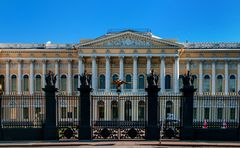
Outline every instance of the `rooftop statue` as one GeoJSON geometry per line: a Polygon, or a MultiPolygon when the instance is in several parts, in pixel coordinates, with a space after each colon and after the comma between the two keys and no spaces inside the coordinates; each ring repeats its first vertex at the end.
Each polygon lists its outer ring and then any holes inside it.
{"type": "Polygon", "coordinates": [[[56,79],[57,74],[56,76],[52,71],[49,71],[45,76],[46,85],[48,86],[52,86],[50,87],[54,86],[55,87],[57,77],[56,79]]]}
{"type": "Polygon", "coordinates": [[[91,74],[87,73],[86,69],[83,74],[80,75],[81,86],[85,87],[83,86],[89,86],[90,87],[91,86],[92,76],[91,74]]]}
{"type": "Polygon", "coordinates": [[[154,71],[154,69],[152,69],[150,73],[150,74],[147,75],[147,81],[149,86],[157,86],[159,77],[154,71]]]}

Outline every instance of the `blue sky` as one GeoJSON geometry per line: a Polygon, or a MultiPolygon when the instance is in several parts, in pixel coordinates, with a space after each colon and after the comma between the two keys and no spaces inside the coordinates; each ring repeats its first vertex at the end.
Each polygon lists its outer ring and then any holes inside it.
{"type": "Polygon", "coordinates": [[[81,38],[95,38],[106,33],[108,29],[115,28],[149,28],[154,34],[164,38],[173,38],[183,42],[187,40],[190,42],[240,42],[240,0],[0,0],[0,43],[45,43],[50,40],[53,43],[78,43],[81,38]]]}

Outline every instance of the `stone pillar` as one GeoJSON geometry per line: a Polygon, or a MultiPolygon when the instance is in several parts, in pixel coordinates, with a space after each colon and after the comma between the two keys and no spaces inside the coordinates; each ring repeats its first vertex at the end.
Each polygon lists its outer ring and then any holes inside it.
{"type": "Polygon", "coordinates": [[[9,94],[10,90],[10,60],[6,60],[6,80],[5,87],[6,85],[5,89],[6,87],[5,92],[7,94],[9,94]]]}
{"type": "Polygon", "coordinates": [[[55,60],[55,73],[57,77],[55,87],[59,89],[60,88],[59,85],[59,77],[60,79],[59,70],[59,66],[60,60],[55,60]]]}
{"type": "Polygon", "coordinates": [[[133,88],[132,92],[135,93],[137,92],[137,81],[138,77],[137,66],[138,58],[136,55],[133,59],[133,88]]]}
{"type": "Polygon", "coordinates": [[[199,94],[202,94],[203,92],[203,63],[201,60],[199,63],[199,94]]]}
{"type": "Polygon", "coordinates": [[[45,77],[47,69],[46,66],[47,60],[42,60],[42,77],[43,75],[42,82],[42,86],[45,86],[45,77]]]}
{"type": "MultiPolygon", "coordinates": [[[[120,80],[124,80],[124,57],[122,56],[120,56],[119,61],[120,59],[119,68],[119,73],[120,77],[119,75],[120,80]]],[[[124,89],[122,88],[124,88],[122,84],[121,87],[122,93],[124,89]]]]}
{"type": "Polygon", "coordinates": [[[72,95],[72,59],[68,59],[68,69],[67,84],[67,89],[68,95],[72,95]]]}
{"type": "Polygon", "coordinates": [[[93,89],[88,86],[90,85],[85,86],[81,85],[78,89],[80,92],[80,99],[79,104],[80,108],[79,113],[79,140],[90,140],[92,139],[90,119],[90,93],[92,90],[93,89]]]}
{"type": "Polygon", "coordinates": [[[161,57],[161,61],[160,74],[161,86],[160,84],[161,90],[161,92],[165,92],[165,61],[164,57],[161,57]]]}
{"type": "Polygon", "coordinates": [[[147,104],[148,102],[147,113],[148,118],[147,123],[148,121],[145,134],[145,138],[148,140],[159,140],[160,138],[160,128],[158,126],[158,93],[160,90],[157,85],[148,85],[148,86],[145,90],[147,91],[148,95],[148,99],[147,104]]]}
{"type": "Polygon", "coordinates": [[[237,91],[239,91],[240,89],[240,61],[238,61],[237,68],[238,66],[237,75],[237,91]]]}
{"type": "Polygon", "coordinates": [[[30,93],[31,95],[34,94],[34,62],[36,61],[32,60],[30,62],[30,76],[28,77],[30,77],[29,81],[30,85],[30,93]]]}
{"type": "Polygon", "coordinates": [[[97,91],[96,88],[97,80],[96,75],[97,69],[96,71],[97,66],[96,61],[96,56],[92,56],[92,87],[94,92],[97,91]]]}
{"type": "MultiPolygon", "coordinates": [[[[43,87],[43,91],[45,92],[45,110],[46,116],[45,123],[43,127],[44,131],[43,133],[44,137],[44,140],[57,140],[58,138],[58,132],[56,124],[56,96],[57,88],[54,87],[56,86],[50,85],[52,86],[47,85],[46,84],[44,89],[43,87]]],[[[44,79],[45,81],[45,78],[44,79]]]]}
{"type": "Polygon", "coordinates": [[[187,72],[189,70],[190,72],[190,60],[187,60],[186,66],[187,72]]]}
{"type": "Polygon", "coordinates": [[[110,92],[110,78],[111,80],[110,76],[111,74],[110,67],[110,57],[108,56],[106,56],[106,72],[105,76],[106,74],[105,83],[105,92],[110,92]]]}
{"type": "Polygon", "coordinates": [[[150,74],[151,66],[151,56],[147,56],[147,72],[145,73],[150,74]]]}
{"type": "Polygon", "coordinates": [[[212,85],[211,83],[212,89],[212,95],[215,95],[216,89],[215,91],[215,86],[216,82],[215,84],[216,74],[215,70],[216,71],[215,65],[215,61],[212,61],[212,85]]]}
{"type": "Polygon", "coordinates": [[[182,129],[180,133],[180,139],[183,140],[190,140],[194,138],[193,133],[194,135],[193,124],[193,102],[194,92],[197,90],[194,87],[194,86],[189,85],[191,86],[182,86],[184,87],[180,89],[183,94],[183,97],[181,99],[181,104],[180,119],[181,123],[180,127],[182,127],[182,129]]]}
{"type": "Polygon", "coordinates": [[[18,92],[17,90],[18,95],[22,94],[22,87],[21,83],[22,77],[22,60],[18,60],[18,80],[17,78],[18,84],[18,92]]]}
{"type": "Polygon", "coordinates": [[[225,61],[225,93],[227,96],[228,92],[228,78],[229,80],[228,76],[229,78],[228,73],[228,61],[225,61]]]}
{"type": "Polygon", "coordinates": [[[174,73],[174,83],[175,87],[174,85],[174,91],[175,93],[179,93],[179,57],[175,57],[175,61],[174,68],[175,66],[174,73]]]}

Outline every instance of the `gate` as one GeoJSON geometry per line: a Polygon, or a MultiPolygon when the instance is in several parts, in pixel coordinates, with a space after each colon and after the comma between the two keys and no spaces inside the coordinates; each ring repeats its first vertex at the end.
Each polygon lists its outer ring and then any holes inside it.
{"type": "Polygon", "coordinates": [[[91,98],[91,114],[92,138],[95,139],[145,139],[145,130],[147,118],[146,114],[147,108],[147,97],[144,95],[92,95],[91,98]]]}
{"type": "Polygon", "coordinates": [[[179,139],[180,137],[180,132],[181,126],[180,128],[181,106],[181,96],[174,96],[168,95],[170,96],[160,96],[158,97],[159,107],[159,119],[160,133],[161,139],[179,139]]]}
{"type": "Polygon", "coordinates": [[[57,126],[58,130],[59,140],[70,139],[78,139],[79,118],[79,96],[56,96],[57,110],[57,126]]]}

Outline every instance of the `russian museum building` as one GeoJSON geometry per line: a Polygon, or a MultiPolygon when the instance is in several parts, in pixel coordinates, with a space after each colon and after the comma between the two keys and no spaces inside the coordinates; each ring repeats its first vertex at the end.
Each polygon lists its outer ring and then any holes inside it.
{"type": "Polygon", "coordinates": [[[153,35],[151,32],[145,31],[124,30],[117,32],[109,32],[104,35],[94,39],[81,39],[80,43],[72,44],[0,44],[0,82],[3,86],[4,94],[37,94],[42,93],[42,89],[45,85],[44,75],[50,70],[59,76],[55,86],[60,89],[59,93],[70,95],[76,95],[79,84],[79,75],[86,71],[92,74],[92,86],[94,93],[107,94],[116,92],[116,88],[112,81],[118,79],[125,80],[129,84],[125,84],[122,89],[123,93],[137,94],[144,92],[144,88],[147,86],[146,75],[152,68],[159,76],[159,86],[161,90],[160,94],[178,94],[182,84],[181,76],[186,72],[186,69],[190,70],[195,79],[194,84],[199,94],[210,94],[214,95],[221,94],[234,94],[240,90],[240,43],[181,43],[173,40],[163,39],[153,35]]]}

